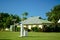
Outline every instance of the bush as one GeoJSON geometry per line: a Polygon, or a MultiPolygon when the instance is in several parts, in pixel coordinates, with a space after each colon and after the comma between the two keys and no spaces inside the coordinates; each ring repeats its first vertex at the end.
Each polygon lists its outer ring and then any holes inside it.
{"type": "Polygon", "coordinates": [[[44,32],[51,32],[52,28],[51,26],[44,25],[43,29],[41,30],[44,32]]]}
{"type": "Polygon", "coordinates": [[[48,26],[45,25],[42,30],[44,32],[60,32],[60,27],[56,26],[53,25],[52,27],[52,25],[48,26]]]}
{"type": "Polygon", "coordinates": [[[32,31],[37,32],[39,32],[41,30],[37,27],[32,27],[32,31]]]}
{"type": "Polygon", "coordinates": [[[54,32],[60,32],[60,27],[56,26],[55,28],[54,26],[54,32]]]}
{"type": "Polygon", "coordinates": [[[17,27],[17,31],[20,32],[20,27],[17,27]]]}

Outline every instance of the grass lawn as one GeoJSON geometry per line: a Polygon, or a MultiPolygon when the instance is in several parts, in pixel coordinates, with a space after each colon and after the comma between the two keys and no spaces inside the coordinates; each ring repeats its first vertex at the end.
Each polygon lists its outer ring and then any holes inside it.
{"type": "Polygon", "coordinates": [[[28,37],[21,37],[23,38],[19,37],[19,34],[21,33],[17,32],[0,32],[0,40],[60,40],[60,33],[49,33],[37,32],[30,32],[28,33],[28,37]]]}

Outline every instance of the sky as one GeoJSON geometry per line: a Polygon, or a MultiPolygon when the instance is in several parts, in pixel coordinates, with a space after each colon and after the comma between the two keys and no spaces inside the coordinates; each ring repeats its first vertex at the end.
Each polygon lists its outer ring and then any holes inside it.
{"type": "Polygon", "coordinates": [[[10,14],[17,15],[21,17],[22,13],[27,12],[28,12],[28,17],[35,16],[39,16],[43,18],[44,19],[48,18],[46,17],[46,13],[49,11],[55,6],[60,4],[60,0],[0,0],[0,12],[9,13],[10,14]]]}

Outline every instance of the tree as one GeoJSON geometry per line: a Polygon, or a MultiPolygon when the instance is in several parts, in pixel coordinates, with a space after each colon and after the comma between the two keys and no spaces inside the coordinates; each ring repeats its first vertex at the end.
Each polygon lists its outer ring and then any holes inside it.
{"type": "Polygon", "coordinates": [[[25,12],[22,14],[24,17],[28,16],[28,14],[29,13],[25,12]]]}
{"type": "Polygon", "coordinates": [[[2,29],[9,28],[11,24],[12,26],[14,23],[14,22],[11,21],[14,19],[16,19],[15,23],[20,23],[19,22],[21,21],[21,18],[19,16],[6,13],[0,13],[0,29],[2,29]]]}
{"type": "Polygon", "coordinates": [[[22,18],[23,22],[26,18],[27,19],[28,14],[29,13],[25,12],[21,15],[23,16],[22,18]]]}
{"type": "Polygon", "coordinates": [[[6,18],[10,16],[9,15],[8,13],[0,13],[0,28],[5,28],[7,26],[6,23],[6,18]]]}
{"type": "Polygon", "coordinates": [[[47,16],[49,21],[50,21],[54,22],[54,26],[53,30],[56,31],[58,28],[58,21],[60,18],[60,5],[57,5],[53,7],[51,11],[46,13],[47,16]]]}
{"type": "Polygon", "coordinates": [[[15,15],[14,14],[13,19],[16,19],[16,23],[20,23],[18,22],[22,20],[21,19],[18,15],[15,15]]]}
{"type": "Polygon", "coordinates": [[[60,5],[58,5],[54,7],[51,11],[46,13],[46,17],[47,16],[49,21],[54,21],[52,22],[57,23],[60,18],[60,5]]]}

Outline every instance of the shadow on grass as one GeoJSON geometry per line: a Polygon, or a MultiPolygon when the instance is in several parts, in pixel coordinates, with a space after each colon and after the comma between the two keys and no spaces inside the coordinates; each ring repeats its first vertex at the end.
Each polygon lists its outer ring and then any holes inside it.
{"type": "Polygon", "coordinates": [[[1,40],[12,40],[10,39],[0,39],[1,40]]]}
{"type": "Polygon", "coordinates": [[[44,33],[60,33],[60,32],[41,32],[44,33]]]}
{"type": "Polygon", "coordinates": [[[40,37],[42,36],[26,36],[24,37],[20,37],[23,38],[28,38],[26,37],[30,38],[33,38],[40,37]]]}

